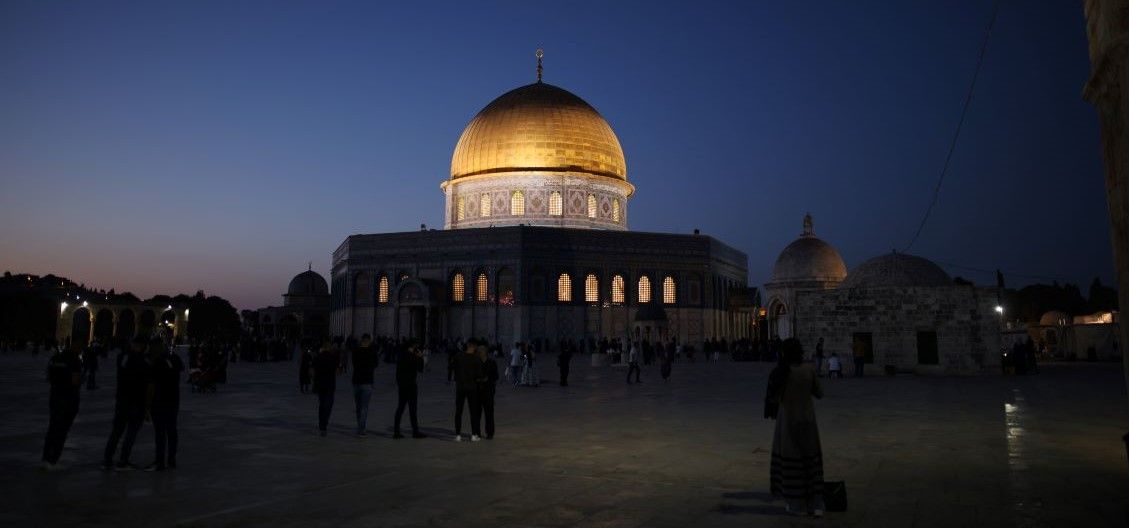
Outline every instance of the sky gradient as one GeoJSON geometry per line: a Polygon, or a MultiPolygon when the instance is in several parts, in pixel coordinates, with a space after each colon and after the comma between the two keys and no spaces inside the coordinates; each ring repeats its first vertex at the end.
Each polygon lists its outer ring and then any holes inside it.
{"type": "MultiPolygon", "coordinates": [[[[474,114],[499,94],[535,80],[534,49],[545,48],[545,81],[566,88],[594,105],[614,127],[626,154],[629,181],[638,186],[628,216],[631,230],[690,233],[695,227],[749,254],[750,284],[763,285],[780,250],[800,233],[803,213],[814,215],[816,233],[839,249],[849,267],[908,243],[930,200],[972,73],[993,0],[930,2],[524,2],[3,2],[0,9],[0,265],[11,272],[55,273],[91,286],[148,295],[206,290],[246,309],[280,303],[289,279],[308,265],[327,275],[331,252],[349,235],[443,226],[442,183],[458,136],[474,114]]],[[[1070,0],[1003,2],[957,150],[933,215],[912,252],[938,261],[952,274],[991,284],[995,276],[955,266],[1005,270],[1010,287],[1034,281],[1112,282],[1112,262],[1096,112],[1080,97],[1089,69],[1081,3],[1070,0]]]]}

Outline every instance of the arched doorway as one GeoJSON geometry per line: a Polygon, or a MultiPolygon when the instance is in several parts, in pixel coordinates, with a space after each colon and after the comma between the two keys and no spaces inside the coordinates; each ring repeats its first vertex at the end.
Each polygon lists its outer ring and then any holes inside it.
{"type": "Polygon", "coordinates": [[[131,309],[125,309],[119,312],[118,319],[116,337],[120,339],[128,340],[133,338],[136,330],[136,323],[134,313],[131,309]]]}
{"type": "Polygon", "coordinates": [[[176,314],[171,308],[165,310],[161,315],[159,329],[160,336],[169,341],[177,335],[176,322],[176,314]]]}
{"type": "Polygon", "coordinates": [[[155,330],[157,320],[155,312],[152,310],[144,310],[141,314],[136,336],[147,338],[151,336],[155,330]]]}
{"type": "Polygon", "coordinates": [[[110,339],[113,335],[113,314],[111,310],[104,308],[97,312],[95,319],[94,334],[95,338],[104,343],[110,339]]]}
{"type": "Polygon", "coordinates": [[[774,299],[770,304],[768,311],[768,322],[770,338],[775,338],[786,339],[792,336],[792,332],[788,309],[786,305],[778,299],[774,299]]]}
{"type": "Polygon", "coordinates": [[[74,313],[72,317],[72,324],[70,342],[71,347],[85,347],[88,343],[90,331],[90,319],[91,315],[89,309],[85,308],[78,308],[74,313]]]}

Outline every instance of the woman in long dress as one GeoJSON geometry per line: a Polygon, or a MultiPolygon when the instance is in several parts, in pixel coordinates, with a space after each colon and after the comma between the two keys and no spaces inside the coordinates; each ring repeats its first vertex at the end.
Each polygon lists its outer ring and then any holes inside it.
{"type": "Polygon", "coordinates": [[[788,513],[797,515],[807,513],[820,517],[824,511],[822,451],[812,398],[822,398],[823,394],[818,377],[810,365],[804,364],[802,348],[798,340],[792,338],[783,342],[781,361],[770,375],[766,409],[766,416],[775,405],[776,423],[772,449],[771,468],[771,493],[785,499],[788,513]]]}
{"type": "Polygon", "coordinates": [[[524,345],[526,349],[523,355],[523,367],[521,375],[521,384],[525,386],[539,386],[539,377],[536,370],[534,352],[528,345],[524,345]]]}

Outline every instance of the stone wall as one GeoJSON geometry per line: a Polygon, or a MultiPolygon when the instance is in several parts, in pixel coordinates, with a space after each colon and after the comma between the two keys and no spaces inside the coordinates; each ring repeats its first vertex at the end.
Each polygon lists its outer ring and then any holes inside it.
{"type": "Polygon", "coordinates": [[[999,327],[994,310],[995,290],[953,286],[953,287],[841,289],[822,291],[801,291],[796,293],[796,337],[801,340],[808,355],[813,354],[819,337],[825,338],[825,355],[835,352],[843,359],[846,371],[851,372],[852,345],[855,333],[872,333],[875,371],[892,364],[901,372],[934,373],[972,373],[997,369],[1000,363],[1000,344],[999,327]],[[936,332],[938,362],[935,366],[918,364],[918,332],[936,332]]]}

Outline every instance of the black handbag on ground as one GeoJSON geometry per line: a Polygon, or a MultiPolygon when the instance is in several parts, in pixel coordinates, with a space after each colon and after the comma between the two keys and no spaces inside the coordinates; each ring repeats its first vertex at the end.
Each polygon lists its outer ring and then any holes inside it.
{"type": "Polygon", "coordinates": [[[824,503],[826,511],[831,512],[845,512],[847,509],[847,495],[844,481],[832,481],[824,483],[824,503]]]}

